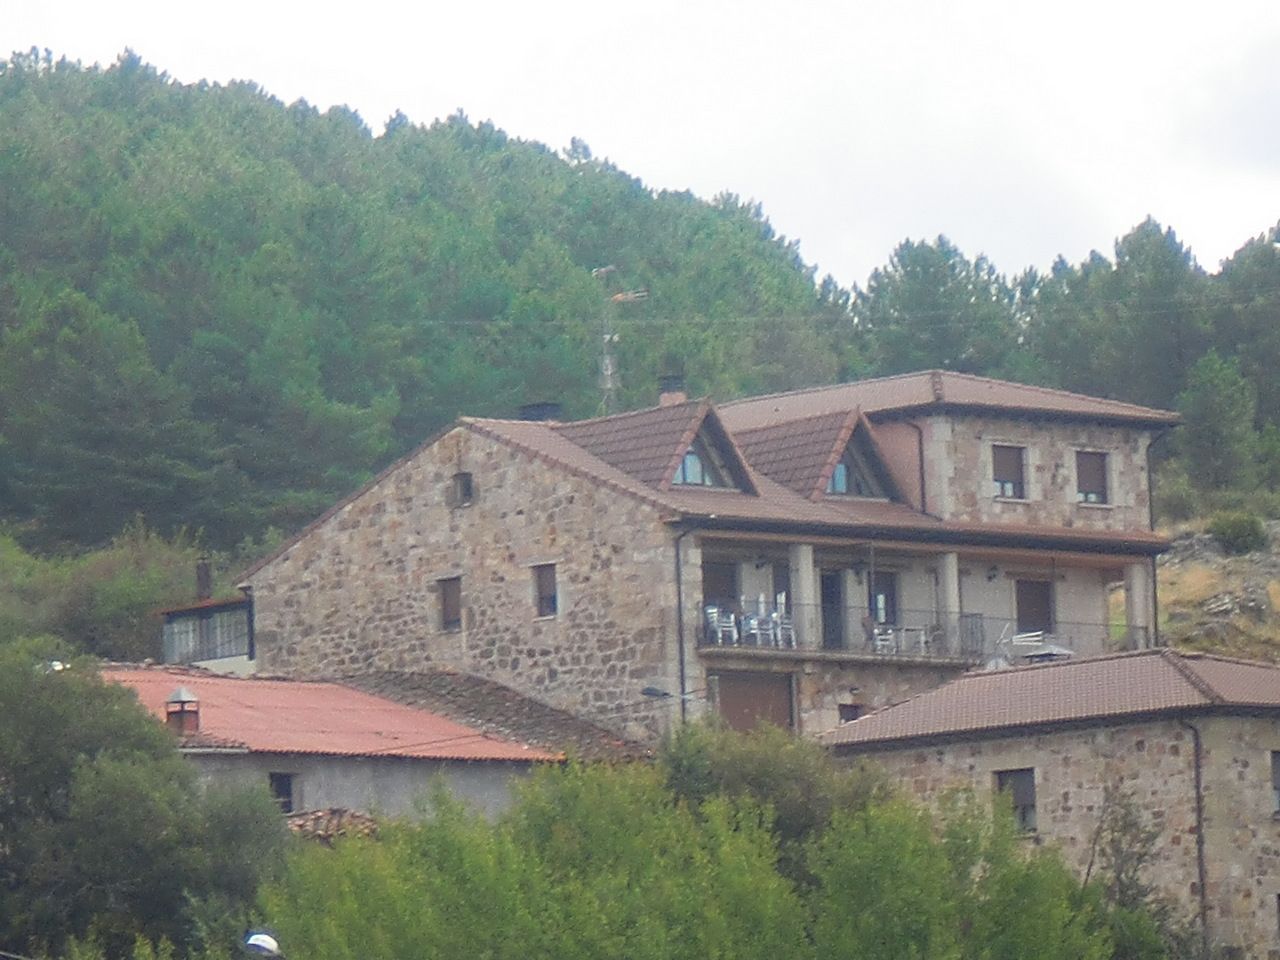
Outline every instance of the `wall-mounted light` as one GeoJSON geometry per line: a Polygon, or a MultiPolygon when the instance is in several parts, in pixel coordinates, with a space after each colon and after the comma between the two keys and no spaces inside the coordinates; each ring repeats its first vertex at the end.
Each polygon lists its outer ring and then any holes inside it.
{"type": "Polygon", "coordinates": [[[986,572],[986,579],[989,583],[995,581],[999,575],[999,568],[995,565],[991,565],[986,572]]]}

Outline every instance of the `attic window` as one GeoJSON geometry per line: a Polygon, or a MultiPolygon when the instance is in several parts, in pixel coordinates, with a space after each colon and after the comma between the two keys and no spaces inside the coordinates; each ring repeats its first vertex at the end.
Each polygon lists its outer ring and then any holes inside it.
{"type": "Polygon", "coordinates": [[[723,472],[705,445],[698,438],[690,447],[683,456],[672,480],[673,485],[713,487],[726,487],[723,472]]]}
{"type": "Polygon", "coordinates": [[[878,485],[871,479],[872,475],[860,456],[849,448],[837,463],[829,479],[826,492],[830,494],[880,498],[885,495],[878,485]]]}
{"type": "Polygon", "coordinates": [[[460,472],[453,475],[449,493],[450,505],[455,506],[465,506],[471,504],[474,498],[474,488],[473,477],[470,472],[460,472]]]}

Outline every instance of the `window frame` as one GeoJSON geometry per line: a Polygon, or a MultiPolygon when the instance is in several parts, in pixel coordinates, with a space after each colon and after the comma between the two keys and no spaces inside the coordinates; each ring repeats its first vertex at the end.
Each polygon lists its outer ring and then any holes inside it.
{"type": "Polygon", "coordinates": [[[558,583],[556,563],[548,563],[536,564],[531,567],[535,616],[539,618],[555,618],[559,613],[558,583]]]}
{"type": "Polygon", "coordinates": [[[297,785],[295,774],[291,772],[277,771],[269,771],[268,776],[268,787],[274,802],[283,814],[288,815],[293,813],[298,805],[296,789],[297,785]]]}
{"type": "Polygon", "coordinates": [[[1037,817],[1037,793],[1034,766],[993,771],[993,782],[996,796],[1008,794],[1012,806],[1015,822],[1024,833],[1034,833],[1038,832],[1037,817]]]}
{"type": "Polygon", "coordinates": [[[475,499],[475,490],[474,475],[468,471],[460,471],[453,474],[450,481],[449,497],[450,505],[454,507],[462,507],[471,505],[475,499]]]}
{"type": "Polygon", "coordinates": [[[439,628],[442,632],[459,632],[462,628],[462,576],[443,577],[436,581],[438,596],[439,628]],[[451,612],[457,615],[450,617],[451,612]]]}
{"type": "Polygon", "coordinates": [[[1110,493],[1109,454],[1105,451],[1078,449],[1075,453],[1076,487],[1076,503],[1088,506],[1104,506],[1111,504],[1110,493]],[[1081,463],[1082,458],[1101,458],[1101,490],[1084,490],[1082,483],[1081,463]]]}
{"type": "Polygon", "coordinates": [[[1011,443],[991,443],[991,461],[993,496],[997,499],[1006,500],[1028,500],[1027,491],[1027,447],[1011,443]],[[999,460],[1006,458],[998,455],[996,451],[1017,451],[1018,465],[1016,478],[999,476],[999,460]]]}
{"type": "Polygon", "coordinates": [[[1272,817],[1280,820],[1280,751],[1274,750],[1270,752],[1272,793],[1272,817]]]}

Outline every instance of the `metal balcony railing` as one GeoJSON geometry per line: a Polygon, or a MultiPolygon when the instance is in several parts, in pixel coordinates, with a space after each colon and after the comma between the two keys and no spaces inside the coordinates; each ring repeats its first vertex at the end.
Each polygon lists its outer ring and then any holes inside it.
{"type": "Polygon", "coordinates": [[[962,660],[976,664],[998,658],[1017,663],[1113,649],[1132,649],[1146,646],[1146,628],[1102,623],[1056,622],[1044,630],[1020,629],[1016,619],[976,613],[929,610],[898,610],[885,622],[876,622],[870,615],[851,608],[817,605],[769,605],[720,602],[704,605],[698,644],[707,647],[842,652],[887,657],[962,660]]]}

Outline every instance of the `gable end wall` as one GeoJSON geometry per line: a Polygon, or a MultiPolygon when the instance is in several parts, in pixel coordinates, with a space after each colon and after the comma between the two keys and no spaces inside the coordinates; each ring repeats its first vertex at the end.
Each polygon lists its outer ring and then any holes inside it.
{"type": "Polygon", "coordinates": [[[376,669],[412,670],[445,667],[490,678],[542,701],[632,733],[653,732],[670,711],[639,694],[645,685],[675,690],[675,595],[671,535],[654,508],[460,426],[417,454],[251,576],[260,671],[309,677],[341,675],[376,669]],[[555,617],[536,616],[532,565],[555,563],[560,607],[555,617]],[[442,630],[438,580],[462,577],[462,630],[442,630]],[[454,473],[471,472],[476,493],[470,506],[451,506],[447,501],[454,473]]]}

